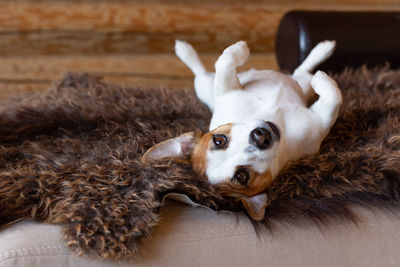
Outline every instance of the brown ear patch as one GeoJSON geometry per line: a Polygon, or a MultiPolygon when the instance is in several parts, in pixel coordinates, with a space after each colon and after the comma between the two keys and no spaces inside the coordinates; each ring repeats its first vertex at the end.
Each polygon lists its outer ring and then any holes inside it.
{"type": "Polygon", "coordinates": [[[197,174],[203,176],[206,174],[207,162],[207,152],[210,146],[210,142],[212,138],[212,134],[210,132],[206,132],[208,133],[203,134],[196,145],[193,151],[191,158],[191,163],[193,171],[197,174]]]}

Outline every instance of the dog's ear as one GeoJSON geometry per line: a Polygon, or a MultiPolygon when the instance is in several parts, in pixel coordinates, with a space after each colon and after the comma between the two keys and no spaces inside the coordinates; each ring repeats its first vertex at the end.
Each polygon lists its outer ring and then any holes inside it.
{"type": "Polygon", "coordinates": [[[264,218],[265,214],[265,210],[268,204],[268,200],[267,195],[266,193],[261,193],[259,194],[254,196],[241,198],[241,201],[246,210],[249,215],[253,220],[260,221],[264,218]]]}
{"type": "Polygon", "coordinates": [[[167,159],[174,159],[181,160],[185,161],[189,159],[192,153],[193,149],[199,140],[201,135],[200,131],[185,133],[179,136],[165,141],[155,145],[145,152],[141,160],[143,164],[147,164],[156,161],[167,159]]]}

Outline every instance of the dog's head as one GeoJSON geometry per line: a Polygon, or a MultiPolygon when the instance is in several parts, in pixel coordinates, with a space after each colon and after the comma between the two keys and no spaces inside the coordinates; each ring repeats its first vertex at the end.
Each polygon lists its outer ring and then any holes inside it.
{"type": "Polygon", "coordinates": [[[171,158],[186,161],[191,164],[193,171],[201,176],[206,177],[211,184],[215,185],[218,191],[225,195],[241,199],[250,216],[254,219],[261,220],[264,216],[267,199],[264,192],[278,172],[277,159],[282,155],[279,155],[280,131],[274,123],[262,121],[253,121],[245,123],[225,124],[207,133],[195,132],[190,132],[158,144],[149,149],[141,159],[145,163],[171,158]]]}

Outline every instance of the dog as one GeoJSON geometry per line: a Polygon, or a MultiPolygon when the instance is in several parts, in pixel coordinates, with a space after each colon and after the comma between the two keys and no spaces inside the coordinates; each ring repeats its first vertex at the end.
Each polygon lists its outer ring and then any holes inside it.
{"type": "Polygon", "coordinates": [[[341,93],[335,81],[322,71],[317,71],[313,76],[312,71],[321,63],[331,56],[335,47],[335,41],[324,41],[316,45],[291,76],[271,70],[257,70],[253,69],[237,74],[237,68],[246,62],[250,53],[246,42],[240,41],[226,48],[215,64],[215,73],[211,73],[206,70],[193,47],[184,41],[176,41],[175,48],[176,55],[191,69],[195,76],[194,82],[196,95],[213,112],[208,132],[204,133],[197,131],[186,133],[153,146],[142,156],[142,162],[147,163],[167,159],[186,160],[196,174],[207,178],[223,195],[239,198],[249,215],[255,220],[264,219],[267,202],[266,189],[288,163],[318,152],[321,144],[335,122],[342,102],[341,93]],[[319,98],[309,105],[316,93],[319,98]]]}

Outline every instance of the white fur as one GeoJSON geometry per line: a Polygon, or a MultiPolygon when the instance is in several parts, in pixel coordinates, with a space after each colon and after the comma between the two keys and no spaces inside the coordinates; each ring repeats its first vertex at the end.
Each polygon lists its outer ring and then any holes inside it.
{"type": "Polygon", "coordinates": [[[342,101],[341,93],[337,86],[336,82],[320,70],[315,75],[311,73],[316,66],[328,58],[333,52],[335,45],[335,41],[325,41],[318,44],[310,53],[304,62],[297,68],[292,76],[269,70],[251,70],[237,75],[236,68],[244,64],[249,56],[249,50],[245,42],[241,41],[227,48],[215,63],[215,75],[206,71],[194,49],[187,42],[177,41],[175,46],[176,52],[183,62],[191,68],[195,75],[195,90],[199,99],[207,105],[213,113],[210,125],[210,131],[226,123],[233,123],[230,143],[227,149],[207,152],[208,163],[207,170],[208,179],[212,183],[218,183],[231,178],[237,166],[250,166],[259,173],[270,170],[274,178],[288,161],[296,160],[307,155],[311,155],[319,151],[320,145],[337,118],[342,101]],[[249,144],[249,133],[263,121],[271,121],[279,128],[281,135],[280,142],[275,142],[272,147],[265,150],[257,150],[249,144]],[[306,104],[315,93],[319,94],[319,98],[309,109],[306,104]]]}

